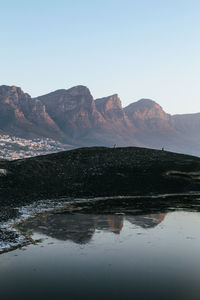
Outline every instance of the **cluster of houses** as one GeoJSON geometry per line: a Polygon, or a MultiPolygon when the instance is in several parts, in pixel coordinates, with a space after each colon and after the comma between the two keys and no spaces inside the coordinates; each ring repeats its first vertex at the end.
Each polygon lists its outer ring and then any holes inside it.
{"type": "Polygon", "coordinates": [[[63,144],[58,141],[48,138],[39,138],[31,140],[32,139],[25,139],[13,136],[5,135],[0,135],[0,158],[5,159],[11,160],[30,157],[40,155],[67,150],[71,149],[70,145],[63,144]]]}

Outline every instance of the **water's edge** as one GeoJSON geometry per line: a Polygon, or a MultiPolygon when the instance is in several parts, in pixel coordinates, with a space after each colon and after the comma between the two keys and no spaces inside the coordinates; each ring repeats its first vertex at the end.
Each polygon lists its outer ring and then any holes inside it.
{"type": "Polygon", "coordinates": [[[184,194],[168,194],[145,196],[120,196],[106,197],[84,198],[64,198],[48,200],[43,200],[37,201],[29,205],[25,205],[20,207],[16,207],[18,214],[17,218],[10,219],[4,222],[0,222],[0,254],[11,251],[24,246],[34,243],[34,241],[29,235],[19,230],[18,225],[25,222],[30,219],[37,217],[42,214],[52,213],[71,212],[83,211],[89,207],[89,205],[91,210],[97,205],[107,203],[114,201],[119,203],[123,201],[131,201],[132,205],[134,204],[134,200],[137,201],[152,201],[152,200],[165,202],[171,202],[171,205],[173,205],[175,199],[190,201],[191,200],[200,200],[198,197],[200,197],[200,193],[188,193],[184,194]]]}

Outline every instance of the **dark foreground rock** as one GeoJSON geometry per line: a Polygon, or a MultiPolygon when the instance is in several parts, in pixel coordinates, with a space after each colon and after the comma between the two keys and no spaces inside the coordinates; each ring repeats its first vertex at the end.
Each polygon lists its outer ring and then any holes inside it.
{"type": "Polygon", "coordinates": [[[62,197],[93,197],[102,196],[135,195],[149,195],[169,193],[181,193],[196,192],[200,191],[200,159],[196,157],[157,150],[133,147],[125,148],[116,148],[93,147],[78,149],[37,157],[13,161],[0,161],[0,197],[1,205],[16,205],[30,203],[34,200],[41,199],[50,199],[62,197]]]}

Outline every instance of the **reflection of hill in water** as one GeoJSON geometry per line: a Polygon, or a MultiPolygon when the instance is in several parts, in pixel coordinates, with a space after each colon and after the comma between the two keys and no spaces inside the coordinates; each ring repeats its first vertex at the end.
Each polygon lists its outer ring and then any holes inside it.
{"type": "Polygon", "coordinates": [[[110,231],[116,234],[120,234],[123,227],[124,218],[131,223],[144,228],[149,228],[154,227],[160,223],[164,219],[165,215],[164,213],[160,214],[138,215],[134,216],[130,215],[126,217],[122,215],[109,215],[75,214],[55,214],[43,216],[39,218],[27,222],[19,227],[23,230],[29,230],[35,232],[41,233],[56,239],[65,241],[66,240],[70,240],[76,243],[80,244],[84,244],[88,243],[91,239],[96,230],[110,231]]]}

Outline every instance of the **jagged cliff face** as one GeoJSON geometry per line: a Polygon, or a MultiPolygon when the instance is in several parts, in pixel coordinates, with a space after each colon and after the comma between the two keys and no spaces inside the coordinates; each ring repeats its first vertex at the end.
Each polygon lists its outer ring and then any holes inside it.
{"type": "Polygon", "coordinates": [[[59,90],[49,94],[37,98],[45,105],[45,106],[48,113],[54,121],[64,133],[74,139],[84,135],[88,133],[88,130],[93,131],[95,127],[96,127],[104,121],[102,117],[96,109],[95,105],[94,100],[88,88],[83,86],[78,86],[67,90],[59,90]]]}
{"type": "Polygon", "coordinates": [[[13,86],[12,87],[6,86],[1,86],[0,89],[0,108],[1,114],[0,123],[1,129],[6,129],[12,126],[12,123],[16,123],[17,121],[22,123],[27,122],[23,113],[20,109],[21,104],[27,102],[25,101],[32,98],[27,94],[24,94],[21,89],[13,86]]]}
{"type": "MultiPolygon", "coordinates": [[[[77,142],[83,145],[112,145],[115,143],[120,143],[121,145],[125,145],[129,136],[132,136],[133,125],[131,123],[123,110],[120,99],[115,95],[100,99],[94,100],[88,88],[84,86],[78,86],[67,90],[59,90],[44,96],[38,97],[38,98],[45,106],[48,113],[61,130],[69,137],[71,142],[76,144],[77,142]]],[[[131,145],[135,142],[133,137],[131,137],[131,145]]]]}
{"type": "Polygon", "coordinates": [[[164,147],[169,150],[174,151],[200,155],[200,114],[180,115],[176,115],[172,116],[164,112],[160,105],[149,99],[142,99],[123,108],[120,99],[117,94],[95,100],[86,86],[77,86],[67,90],[63,89],[36,98],[32,98],[16,86],[0,86],[0,133],[8,133],[27,138],[40,137],[51,137],[76,146],[86,146],[97,145],[112,146],[116,143],[120,146],[142,146],[156,148],[160,148],[164,147]]]}
{"type": "Polygon", "coordinates": [[[132,127],[130,122],[122,107],[122,104],[120,99],[117,94],[114,94],[114,95],[102,98],[96,99],[95,102],[97,110],[99,111],[108,124],[106,125],[109,126],[112,122],[113,124],[120,123],[121,126],[122,124],[128,127],[132,127]]]}
{"type": "Polygon", "coordinates": [[[119,120],[124,119],[125,115],[122,106],[121,101],[117,94],[112,95],[107,97],[101,98],[95,100],[96,107],[100,113],[104,116],[105,119],[114,120],[119,120]]]}
{"type": "Polygon", "coordinates": [[[45,106],[41,103],[38,99],[34,100],[27,94],[23,92],[20,88],[13,86],[0,86],[0,129],[8,133],[17,135],[27,137],[48,136],[50,131],[52,136],[56,137],[60,135],[59,130],[57,126],[46,112],[45,106]]]}
{"type": "Polygon", "coordinates": [[[107,135],[108,139],[112,140],[113,143],[118,143],[121,145],[136,145],[140,146],[140,142],[135,139],[135,133],[136,131],[134,126],[130,121],[123,108],[122,109],[122,104],[120,99],[117,94],[112,95],[107,97],[101,98],[95,100],[95,104],[98,111],[102,116],[104,119],[104,127],[105,135],[107,135]]]}

